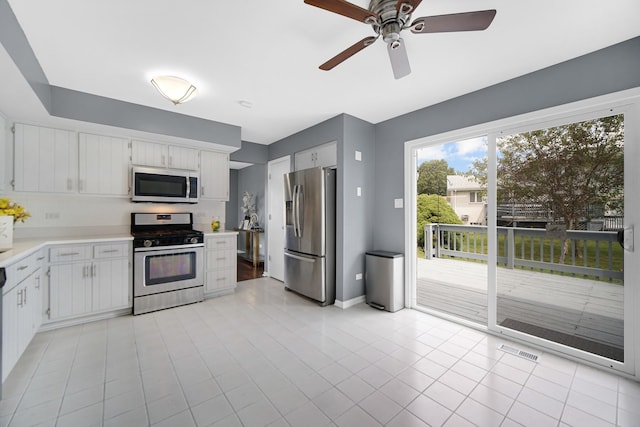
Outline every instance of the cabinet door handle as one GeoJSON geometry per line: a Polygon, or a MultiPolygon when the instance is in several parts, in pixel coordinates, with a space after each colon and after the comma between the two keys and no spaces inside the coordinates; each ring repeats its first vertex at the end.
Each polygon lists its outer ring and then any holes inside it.
{"type": "Polygon", "coordinates": [[[94,263],[91,267],[91,276],[94,277],[96,276],[97,267],[94,263]]]}
{"type": "Polygon", "coordinates": [[[201,186],[201,196],[205,196],[205,187],[203,186],[201,186]]]}
{"type": "Polygon", "coordinates": [[[19,290],[17,296],[17,307],[22,307],[22,294],[23,290],[19,290]]]}
{"type": "Polygon", "coordinates": [[[41,261],[45,259],[44,255],[43,257],[39,257],[38,256],[37,261],[41,261]]]}
{"type": "Polygon", "coordinates": [[[221,261],[226,259],[226,257],[220,257],[216,258],[216,260],[221,261]]]}
{"type": "Polygon", "coordinates": [[[105,250],[99,252],[104,254],[107,253],[115,253],[119,251],[116,249],[109,249],[111,250],[105,250]]]}
{"type": "Polygon", "coordinates": [[[226,280],[226,277],[222,277],[215,280],[219,281],[217,282],[224,281],[226,280]]]}
{"type": "Polygon", "coordinates": [[[40,275],[37,275],[35,278],[35,287],[36,289],[40,289],[40,275]]]}
{"type": "Polygon", "coordinates": [[[66,253],[59,253],[58,256],[73,256],[80,255],[80,253],[78,252],[68,252],[66,253]]]}
{"type": "Polygon", "coordinates": [[[72,180],[73,179],[69,178],[67,180],[67,190],[71,190],[73,189],[73,185],[72,180]]]}
{"type": "Polygon", "coordinates": [[[23,305],[26,305],[27,303],[27,292],[28,288],[25,288],[23,291],[23,305]]]}
{"type": "Polygon", "coordinates": [[[83,266],[83,278],[86,278],[88,275],[88,266],[84,265],[86,266],[83,266]]]}
{"type": "Polygon", "coordinates": [[[24,266],[19,266],[17,269],[17,271],[21,271],[27,269],[28,267],[28,265],[22,265],[24,266]]]}

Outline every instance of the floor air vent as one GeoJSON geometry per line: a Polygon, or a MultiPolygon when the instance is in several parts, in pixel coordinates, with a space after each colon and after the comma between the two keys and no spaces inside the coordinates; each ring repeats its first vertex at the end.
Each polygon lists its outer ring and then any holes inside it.
{"type": "Polygon", "coordinates": [[[538,355],[521,350],[504,344],[499,345],[499,349],[508,353],[527,359],[536,362],[538,361],[538,355]]]}

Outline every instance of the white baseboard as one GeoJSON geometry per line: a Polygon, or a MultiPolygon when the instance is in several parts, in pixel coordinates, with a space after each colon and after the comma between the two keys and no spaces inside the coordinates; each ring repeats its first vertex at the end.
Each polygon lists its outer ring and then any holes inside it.
{"type": "Polygon", "coordinates": [[[358,304],[362,303],[366,301],[365,295],[363,295],[358,297],[345,301],[336,300],[334,304],[336,306],[343,309],[346,309],[358,304]]]}

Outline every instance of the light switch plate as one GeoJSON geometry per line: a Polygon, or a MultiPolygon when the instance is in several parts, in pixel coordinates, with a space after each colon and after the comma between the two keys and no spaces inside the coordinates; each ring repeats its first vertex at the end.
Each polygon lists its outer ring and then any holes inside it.
{"type": "Polygon", "coordinates": [[[399,199],[394,199],[394,208],[400,209],[398,208],[403,208],[403,199],[401,198],[397,198],[399,199]]]}
{"type": "Polygon", "coordinates": [[[356,193],[358,197],[361,197],[362,193],[362,191],[361,187],[357,187],[356,189],[356,193]]]}
{"type": "Polygon", "coordinates": [[[361,161],[362,159],[362,155],[361,151],[356,150],[355,153],[355,160],[357,161],[361,161]]]}

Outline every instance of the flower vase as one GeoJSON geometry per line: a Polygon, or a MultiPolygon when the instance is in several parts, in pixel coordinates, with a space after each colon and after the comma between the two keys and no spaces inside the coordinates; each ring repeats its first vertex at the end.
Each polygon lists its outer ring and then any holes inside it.
{"type": "Polygon", "coordinates": [[[6,215],[4,216],[0,216],[0,252],[12,249],[13,245],[13,235],[14,221],[14,217],[10,215],[6,215]]]}

